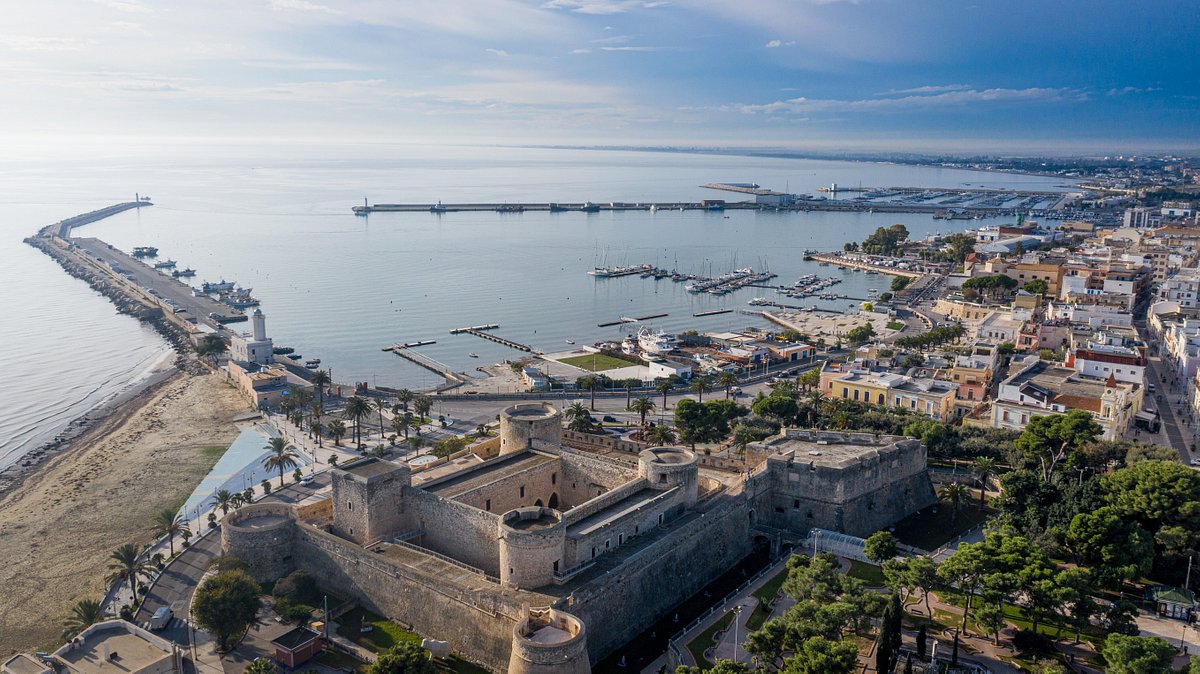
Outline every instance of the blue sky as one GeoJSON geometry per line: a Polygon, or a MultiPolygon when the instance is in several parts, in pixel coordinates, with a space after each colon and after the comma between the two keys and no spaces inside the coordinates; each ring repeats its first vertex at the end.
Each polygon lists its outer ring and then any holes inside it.
{"type": "Polygon", "coordinates": [[[1200,148],[1200,3],[1170,0],[1112,2],[875,0],[227,0],[42,0],[10,6],[0,29],[0,134],[27,139],[68,136],[292,139],[418,142],[766,146],[836,150],[1117,152],[1200,148]]]}

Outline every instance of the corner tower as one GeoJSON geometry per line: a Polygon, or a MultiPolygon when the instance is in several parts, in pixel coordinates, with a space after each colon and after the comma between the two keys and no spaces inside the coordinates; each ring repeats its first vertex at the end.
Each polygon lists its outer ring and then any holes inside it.
{"type": "Polygon", "coordinates": [[[333,533],[360,544],[371,543],[403,530],[404,518],[403,490],[411,486],[411,472],[408,466],[373,458],[368,458],[343,465],[332,469],[333,533]]]}
{"type": "Polygon", "coordinates": [[[506,408],[501,412],[500,433],[501,443],[499,454],[502,455],[520,452],[529,446],[534,439],[557,445],[561,444],[562,430],[560,413],[553,405],[541,402],[517,404],[506,408]]]}

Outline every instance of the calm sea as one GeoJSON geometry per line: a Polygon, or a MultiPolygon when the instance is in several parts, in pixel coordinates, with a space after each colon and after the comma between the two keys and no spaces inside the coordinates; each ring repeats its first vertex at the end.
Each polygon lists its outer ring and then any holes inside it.
{"type": "MultiPolygon", "coordinates": [[[[451,328],[497,322],[497,334],[549,352],[606,338],[615,339],[637,327],[597,327],[620,317],[667,313],[649,324],[667,330],[736,328],[760,321],[737,313],[695,318],[695,312],[723,308],[742,309],[753,296],[776,297],[770,290],[750,288],[724,296],[692,295],[668,279],[596,279],[585,272],[597,265],[645,263],[714,275],[739,267],[768,268],[789,284],[805,273],[844,277],[836,291],[863,298],[871,287],[886,290],[888,279],[802,262],[804,249],[832,249],[888,224],[904,223],[915,236],[983,223],[935,221],[928,215],[848,213],[702,212],[553,213],[386,213],[357,218],[349,208],[362,202],[503,201],[663,201],[737,197],[699,188],[709,182],[756,182],[766,187],[810,194],[833,181],[841,185],[1066,189],[1061,181],[1036,177],[878,164],[662,153],[414,146],[133,147],[99,148],[48,158],[35,148],[1,161],[0,296],[7,346],[1,353],[0,468],[56,434],[70,420],[129,385],[167,353],[163,341],[136,321],[116,314],[111,304],[19,240],[46,223],[141,194],[153,197],[155,207],[128,212],[78,230],[124,249],[146,244],[200,273],[194,281],[236,280],[261,300],[271,337],[330,368],[338,381],[363,381],[416,388],[436,385],[438,377],[380,349],[396,342],[437,340],[421,352],[463,371],[520,354],[472,335],[448,335],[451,328]]],[[[848,300],[821,305],[846,310],[848,300]]]]}

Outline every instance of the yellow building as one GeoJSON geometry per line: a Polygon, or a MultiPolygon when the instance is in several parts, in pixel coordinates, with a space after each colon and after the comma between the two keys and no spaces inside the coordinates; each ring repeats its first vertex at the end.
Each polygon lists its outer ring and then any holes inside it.
{"type": "Polygon", "coordinates": [[[821,381],[822,392],[828,397],[860,401],[889,408],[909,410],[945,422],[953,420],[955,416],[956,385],[950,382],[929,378],[916,378],[889,372],[874,372],[863,369],[845,369],[827,364],[822,370],[821,381]]]}

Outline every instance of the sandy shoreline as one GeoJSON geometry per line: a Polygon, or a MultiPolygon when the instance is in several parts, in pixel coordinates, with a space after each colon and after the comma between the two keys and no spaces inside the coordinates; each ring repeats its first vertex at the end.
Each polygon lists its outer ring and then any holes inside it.
{"type": "Polygon", "coordinates": [[[183,373],[173,366],[159,371],[87,416],[93,420],[74,429],[74,437],[58,442],[39,463],[0,486],[0,606],[0,655],[45,646],[59,638],[59,624],[76,599],[101,597],[105,589],[106,559],[113,549],[128,541],[143,545],[153,538],[149,523],[155,512],[181,503],[220,456],[218,450],[204,448],[227,447],[239,431],[231,419],[249,410],[243,398],[218,374],[198,375],[183,373]]]}

